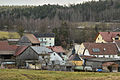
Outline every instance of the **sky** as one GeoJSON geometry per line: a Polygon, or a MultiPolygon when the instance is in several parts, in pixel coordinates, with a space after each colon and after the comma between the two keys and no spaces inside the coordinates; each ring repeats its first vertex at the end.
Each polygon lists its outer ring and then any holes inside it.
{"type": "MultiPolygon", "coordinates": [[[[50,4],[55,4],[64,5],[75,4],[84,2],[88,1],[92,1],[90,0],[0,0],[0,5],[37,5],[35,6],[39,5],[50,4]]],[[[94,0],[97,1],[99,0],[94,0]]]]}

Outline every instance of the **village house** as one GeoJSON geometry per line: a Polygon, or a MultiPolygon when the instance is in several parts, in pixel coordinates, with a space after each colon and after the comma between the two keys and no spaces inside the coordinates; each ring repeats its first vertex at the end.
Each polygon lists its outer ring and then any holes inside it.
{"type": "Polygon", "coordinates": [[[0,68],[4,68],[2,67],[7,68],[12,68],[14,66],[15,68],[15,59],[14,54],[16,50],[18,47],[15,45],[10,45],[9,46],[8,41],[0,41],[0,61],[1,67],[0,68]]]}
{"type": "Polygon", "coordinates": [[[9,46],[8,41],[0,41],[0,59],[9,59],[13,58],[13,56],[17,48],[17,46],[15,45],[10,45],[9,46]]]}
{"type": "Polygon", "coordinates": [[[72,55],[71,55],[69,59],[73,65],[75,67],[72,69],[77,70],[84,70],[83,67],[83,61],[78,54],[74,54],[72,55]]]}
{"type": "Polygon", "coordinates": [[[42,34],[40,33],[36,33],[34,34],[36,38],[40,41],[40,46],[55,46],[55,34],[53,33],[46,33],[42,34]]]}
{"type": "Polygon", "coordinates": [[[32,34],[24,34],[26,35],[22,36],[18,42],[18,45],[23,45],[30,46],[34,46],[38,45],[39,46],[40,45],[40,41],[32,34]]]}
{"type": "Polygon", "coordinates": [[[120,59],[112,58],[85,58],[84,61],[84,69],[90,71],[97,71],[110,72],[116,72],[120,71],[120,68],[119,63],[120,59]]]}
{"type": "Polygon", "coordinates": [[[55,52],[54,52],[50,54],[50,65],[57,65],[55,64],[61,65],[65,65],[66,61],[59,55],[55,52]]]}
{"type": "Polygon", "coordinates": [[[103,70],[105,70],[109,72],[118,72],[119,67],[118,69],[119,65],[117,63],[113,62],[105,62],[107,63],[103,63],[102,66],[103,70]]]}
{"type": "Polygon", "coordinates": [[[52,47],[47,47],[50,49],[54,52],[56,52],[63,60],[67,60],[68,58],[66,54],[65,55],[65,50],[61,47],[63,46],[54,46],[52,47]]]}
{"type": "Polygon", "coordinates": [[[112,42],[116,40],[120,40],[120,32],[99,32],[96,38],[95,42],[98,43],[105,43],[112,42]]]}
{"type": "Polygon", "coordinates": [[[36,63],[41,64],[47,65],[49,61],[49,57],[51,52],[53,52],[51,50],[45,47],[39,46],[29,46],[31,47],[25,46],[20,46],[17,50],[15,54],[17,62],[18,67],[19,66],[30,67],[30,64],[32,66],[36,64],[36,63]]]}
{"type": "Polygon", "coordinates": [[[79,55],[92,56],[99,57],[112,58],[119,58],[118,50],[116,45],[113,43],[82,43],[78,53],[79,55]]]}

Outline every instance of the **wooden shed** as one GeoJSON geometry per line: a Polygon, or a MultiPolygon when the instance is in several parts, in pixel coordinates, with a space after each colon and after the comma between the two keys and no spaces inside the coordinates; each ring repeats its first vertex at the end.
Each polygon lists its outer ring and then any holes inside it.
{"type": "Polygon", "coordinates": [[[118,72],[118,67],[119,65],[114,62],[106,62],[102,64],[103,70],[105,70],[111,72],[118,72]]]}
{"type": "Polygon", "coordinates": [[[25,46],[20,46],[17,51],[15,55],[16,56],[17,64],[18,66],[22,66],[26,67],[30,64],[35,64],[39,62],[40,63],[46,62],[48,59],[50,55],[49,56],[49,52],[51,52],[51,50],[45,47],[41,46],[29,46],[31,47],[25,46]]]}

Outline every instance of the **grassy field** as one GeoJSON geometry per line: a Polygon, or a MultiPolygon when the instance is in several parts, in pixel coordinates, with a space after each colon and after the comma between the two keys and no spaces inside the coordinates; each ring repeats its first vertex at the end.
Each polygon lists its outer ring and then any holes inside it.
{"type": "Polygon", "coordinates": [[[13,38],[20,38],[20,35],[16,32],[10,32],[0,31],[0,39],[4,39],[13,38]]]}
{"type": "Polygon", "coordinates": [[[88,72],[67,72],[51,71],[46,71],[36,70],[32,70],[16,69],[1,69],[0,72],[0,80],[120,80],[120,73],[104,73],[88,72]]]}

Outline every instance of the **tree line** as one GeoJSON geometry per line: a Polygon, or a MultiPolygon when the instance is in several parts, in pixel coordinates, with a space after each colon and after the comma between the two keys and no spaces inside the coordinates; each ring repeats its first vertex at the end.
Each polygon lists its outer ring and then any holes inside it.
{"type": "MultiPolygon", "coordinates": [[[[63,46],[68,43],[70,43],[74,41],[80,43],[86,41],[93,41],[92,38],[94,38],[99,29],[98,30],[99,25],[95,25],[97,26],[91,30],[79,30],[75,28],[74,28],[72,23],[81,22],[120,22],[120,0],[100,0],[98,1],[91,1],[79,4],[70,4],[69,6],[53,5],[47,4],[49,5],[35,6],[0,6],[0,30],[14,31],[18,31],[22,36],[22,32],[28,32],[32,33],[36,32],[45,33],[49,33],[53,32],[56,33],[57,41],[55,42],[59,42],[55,44],[59,45],[63,44],[63,46]]],[[[104,27],[100,30],[105,30],[105,25],[104,27]]]]}

